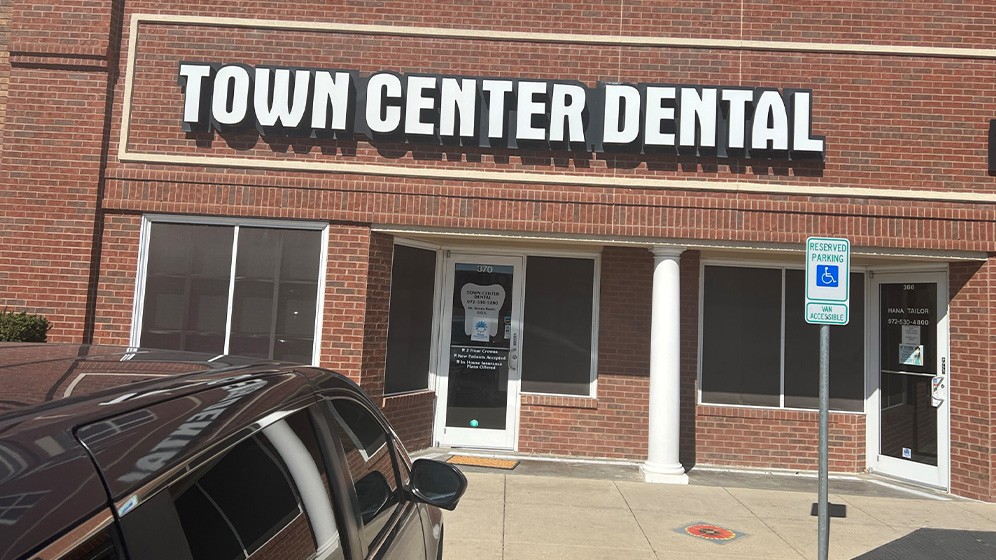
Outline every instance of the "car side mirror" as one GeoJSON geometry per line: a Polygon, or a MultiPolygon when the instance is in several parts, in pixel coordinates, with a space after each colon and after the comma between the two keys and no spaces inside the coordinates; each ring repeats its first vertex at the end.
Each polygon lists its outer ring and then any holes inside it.
{"type": "Polygon", "coordinates": [[[418,459],[413,462],[411,477],[411,488],[410,492],[416,501],[421,502],[448,510],[453,510],[466,490],[468,482],[464,474],[452,465],[429,459],[418,459]]]}

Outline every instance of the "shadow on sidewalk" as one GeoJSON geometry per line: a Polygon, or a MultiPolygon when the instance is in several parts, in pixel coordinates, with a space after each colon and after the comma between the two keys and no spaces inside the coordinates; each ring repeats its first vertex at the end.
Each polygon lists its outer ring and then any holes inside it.
{"type": "Polygon", "coordinates": [[[996,532],[922,528],[859,556],[853,560],[926,560],[947,559],[970,560],[990,560],[996,557],[996,532]]]}

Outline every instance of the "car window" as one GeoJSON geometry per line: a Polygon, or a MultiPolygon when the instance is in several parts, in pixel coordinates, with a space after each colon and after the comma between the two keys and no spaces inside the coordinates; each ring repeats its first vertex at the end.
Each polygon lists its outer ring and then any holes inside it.
{"type": "Polygon", "coordinates": [[[382,532],[396,509],[402,502],[401,490],[398,483],[393,455],[389,443],[392,439],[379,421],[361,404],[350,399],[340,398],[331,401],[335,412],[335,432],[341,442],[356,494],[363,526],[361,533],[362,539],[369,547],[382,532]]]}
{"type": "Polygon", "coordinates": [[[310,559],[318,555],[335,560],[344,558],[324,465],[307,412],[301,411],[270,424],[262,430],[222,451],[184,477],[122,517],[122,528],[131,558],[139,559],[241,560],[279,558],[283,560],[310,559]]]}

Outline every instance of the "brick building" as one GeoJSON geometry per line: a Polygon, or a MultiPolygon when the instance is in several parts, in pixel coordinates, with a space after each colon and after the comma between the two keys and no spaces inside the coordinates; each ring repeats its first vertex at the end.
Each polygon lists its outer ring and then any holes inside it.
{"type": "Polygon", "coordinates": [[[445,445],[641,460],[647,480],[681,482],[687,469],[701,464],[816,469],[818,327],[804,321],[806,238],[847,238],[851,252],[850,291],[848,324],[831,328],[831,471],[876,472],[996,502],[996,359],[990,313],[996,304],[996,179],[989,166],[990,120],[996,118],[996,12],[991,2],[698,2],[457,2],[189,2],[0,0],[0,47],[0,108],[6,92],[0,175],[0,306],[44,314],[55,323],[49,340],[158,346],[313,362],[351,375],[380,402],[410,447],[445,445]]]}

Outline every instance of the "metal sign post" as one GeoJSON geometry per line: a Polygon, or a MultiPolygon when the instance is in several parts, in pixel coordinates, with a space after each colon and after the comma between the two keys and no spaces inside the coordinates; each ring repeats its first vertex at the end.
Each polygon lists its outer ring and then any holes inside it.
{"type": "Polygon", "coordinates": [[[850,244],[847,239],[810,237],[807,241],[806,270],[806,292],[805,313],[807,322],[820,325],[819,400],[818,511],[818,560],[827,560],[829,544],[828,460],[829,388],[829,325],[847,325],[849,318],[849,284],[850,244]]]}
{"type": "Polygon", "coordinates": [[[818,499],[818,560],[827,560],[829,543],[828,463],[829,370],[829,324],[823,324],[820,328],[819,416],[818,499]]]}

